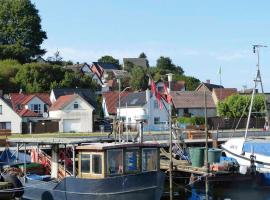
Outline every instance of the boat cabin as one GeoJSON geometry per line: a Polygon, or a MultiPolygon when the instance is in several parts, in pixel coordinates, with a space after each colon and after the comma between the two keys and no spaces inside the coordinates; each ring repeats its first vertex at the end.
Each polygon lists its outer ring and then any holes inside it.
{"type": "Polygon", "coordinates": [[[108,177],[113,176],[117,176],[125,174],[133,174],[150,171],[158,171],[160,167],[159,164],[159,156],[160,152],[158,144],[146,143],[126,143],[122,144],[108,143],[98,143],[94,144],[79,146],[76,148],[78,152],[78,178],[91,178],[96,179],[108,177]]]}

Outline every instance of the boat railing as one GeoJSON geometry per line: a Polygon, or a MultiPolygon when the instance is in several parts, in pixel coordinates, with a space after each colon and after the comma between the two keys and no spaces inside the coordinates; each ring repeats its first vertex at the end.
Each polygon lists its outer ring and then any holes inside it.
{"type": "MultiPolygon", "coordinates": [[[[38,162],[42,164],[46,169],[50,174],[51,172],[51,156],[50,156],[43,151],[39,149],[38,158],[38,162]]],[[[71,176],[72,174],[67,170],[66,170],[64,166],[60,164],[58,164],[58,177],[62,179],[63,178],[67,176],[71,176]]]]}

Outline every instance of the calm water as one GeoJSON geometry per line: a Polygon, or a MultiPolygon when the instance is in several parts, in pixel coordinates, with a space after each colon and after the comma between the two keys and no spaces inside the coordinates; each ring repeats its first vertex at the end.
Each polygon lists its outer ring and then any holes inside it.
{"type": "MultiPolygon", "coordinates": [[[[270,186],[264,186],[260,185],[254,181],[235,181],[233,180],[229,182],[222,182],[214,185],[210,183],[209,190],[209,199],[214,200],[270,200],[270,186]]],[[[174,200],[201,200],[205,199],[205,188],[203,183],[199,185],[193,186],[188,186],[184,183],[180,184],[174,185],[175,189],[174,192],[175,195],[174,200]]],[[[170,198],[167,197],[163,197],[162,200],[166,200],[170,198]]],[[[166,191],[168,190],[168,184],[166,184],[166,191]]],[[[169,194],[165,191],[165,196],[169,194]]]]}

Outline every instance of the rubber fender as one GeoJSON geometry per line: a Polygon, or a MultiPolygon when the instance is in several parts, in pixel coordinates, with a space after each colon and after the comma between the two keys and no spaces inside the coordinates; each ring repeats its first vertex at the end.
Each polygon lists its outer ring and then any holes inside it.
{"type": "Polygon", "coordinates": [[[15,175],[7,174],[1,174],[1,175],[6,183],[7,182],[8,182],[12,184],[14,189],[15,189],[17,190],[14,193],[13,197],[17,197],[17,198],[21,197],[24,193],[23,186],[21,182],[15,175]],[[17,188],[22,188],[20,189],[16,189],[17,188]]]}

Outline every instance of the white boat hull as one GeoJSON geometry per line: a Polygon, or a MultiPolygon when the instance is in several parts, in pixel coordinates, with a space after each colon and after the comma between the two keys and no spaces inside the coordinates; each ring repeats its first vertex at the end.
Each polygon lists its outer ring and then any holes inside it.
{"type": "Polygon", "coordinates": [[[267,156],[254,153],[247,152],[243,152],[243,146],[245,141],[244,138],[233,138],[229,140],[226,143],[221,145],[221,147],[224,151],[227,157],[235,158],[240,166],[245,166],[250,167],[251,165],[251,156],[253,155],[255,159],[253,160],[255,161],[254,163],[256,167],[256,171],[261,172],[270,172],[270,156],[267,156]]]}

